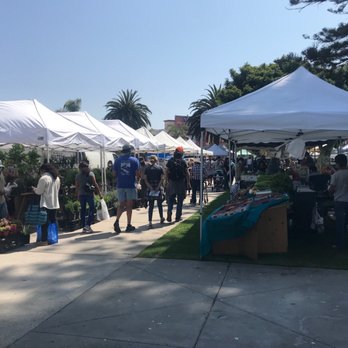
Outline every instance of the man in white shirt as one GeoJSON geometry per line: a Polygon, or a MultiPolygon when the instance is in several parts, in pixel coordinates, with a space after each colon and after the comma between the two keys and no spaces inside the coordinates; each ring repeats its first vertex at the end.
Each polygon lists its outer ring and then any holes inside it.
{"type": "Polygon", "coordinates": [[[346,238],[345,234],[346,230],[346,226],[348,218],[348,177],[347,158],[344,154],[340,154],[335,157],[335,161],[337,169],[337,171],[332,175],[330,184],[329,191],[334,194],[334,203],[336,219],[336,247],[340,249],[344,249],[346,245],[346,238]]]}

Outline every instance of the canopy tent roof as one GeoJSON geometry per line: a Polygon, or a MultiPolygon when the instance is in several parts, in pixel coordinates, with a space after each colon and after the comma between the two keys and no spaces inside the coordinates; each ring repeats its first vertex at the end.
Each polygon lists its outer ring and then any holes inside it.
{"type": "Polygon", "coordinates": [[[60,115],[52,111],[36,100],[32,100],[0,101],[0,143],[21,143],[19,144],[55,148],[59,148],[73,150],[91,150],[100,148],[103,140],[99,132],[94,131],[82,124],[76,124],[66,119],[60,115]]]}
{"type": "Polygon", "coordinates": [[[158,144],[154,143],[147,137],[138,132],[120,120],[103,120],[102,122],[109,127],[122,133],[132,138],[133,139],[129,142],[138,150],[149,151],[158,149],[158,144]]]}
{"type": "Polygon", "coordinates": [[[211,132],[236,141],[240,143],[259,143],[284,142],[300,136],[306,141],[315,141],[344,138],[348,137],[348,92],[334,86],[322,80],[301,66],[292,73],[283,77],[256,91],[230,102],[204,112],[201,117],[201,126],[211,132]]]}
{"type": "Polygon", "coordinates": [[[172,137],[167,133],[164,131],[162,131],[155,135],[156,140],[160,143],[165,144],[165,151],[168,152],[174,151],[178,146],[183,146],[182,144],[172,137]]]}
{"type": "Polygon", "coordinates": [[[211,151],[212,152],[214,156],[228,156],[228,151],[227,151],[221,147],[215,144],[213,145],[209,148],[208,147],[208,151],[211,151]]]}
{"type": "Polygon", "coordinates": [[[106,125],[100,121],[96,119],[87,112],[62,112],[58,114],[62,116],[66,119],[78,125],[82,124],[93,132],[97,132],[102,135],[103,141],[103,148],[107,150],[112,151],[121,149],[123,145],[132,141],[133,137],[128,136],[106,125]]]}
{"type": "Polygon", "coordinates": [[[165,144],[163,144],[159,143],[155,137],[147,128],[143,127],[140,128],[136,130],[136,131],[146,137],[152,142],[150,143],[156,144],[158,147],[158,149],[163,149],[165,148],[165,144]]]}
{"type": "MultiPolygon", "coordinates": [[[[187,142],[187,143],[194,148],[197,154],[200,154],[201,152],[201,148],[196,144],[191,140],[193,139],[189,139],[185,141],[187,142]]],[[[206,156],[212,156],[213,154],[212,152],[207,150],[203,149],[203,154],[206,156]]]]}
{"type": "Polygon", "coordinates": [[[194,147],[190,144],[184,139],[180,136],[175,140],[178,142],[183,146],[185,152],[189,154],[197,154],[199,153],[195,147],[194,147]]]}

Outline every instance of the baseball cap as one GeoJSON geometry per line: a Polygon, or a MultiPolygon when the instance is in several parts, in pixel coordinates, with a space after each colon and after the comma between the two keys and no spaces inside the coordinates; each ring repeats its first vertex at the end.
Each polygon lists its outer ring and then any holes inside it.
{"type": "Polygon", "coordinates": [[[183,153],[184,151],[183,147],[182,146],[178,146],[175,151],[179,153],[183,153]]]}
{"type": "Polygon", "coordinates": [[[123,144],[122,151],[120,152],[124,153],[128,153],[132,151],[133,150],[133,146],[132,146],[129,144],[125,144],[124,146],[123,144]]]}

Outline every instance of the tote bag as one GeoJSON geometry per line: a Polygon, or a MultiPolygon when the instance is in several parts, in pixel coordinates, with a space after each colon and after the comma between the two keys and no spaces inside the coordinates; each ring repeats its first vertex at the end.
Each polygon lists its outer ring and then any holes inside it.
{"type": "Polygon", "coordinates": [[[39,205],[29,205],[24,217],[25,223],[27,225],[42,225],[46,223],[47,221],[47,212],[45,209],[41,209],[39,205]]]}

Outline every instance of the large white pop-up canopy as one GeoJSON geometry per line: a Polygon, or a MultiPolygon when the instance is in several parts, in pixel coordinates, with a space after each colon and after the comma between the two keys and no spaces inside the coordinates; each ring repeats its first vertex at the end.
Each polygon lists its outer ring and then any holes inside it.
{"type": "Polygon", "coordinates": [[[76,150],[98,149],[102,143],[102,138],[99,132],[93,131],[82,124],[78,125],[64,118],[60,115],[52,111],[40,103],[36,100],[17,100],[15,101],[0,101],[0,143],[4,144],[9,143],[9,144],[18,143],[25,145],[39,146],[54,149],[59,148],[63,149],[76,150]]]}
{"type": "Polygon", "coordinates": [[[121,132],[106,125],[92,116],[87,112],[61,112],[58,114],[62,116],[66,119],[78,125],[82,125],[92,131],[97,132],[101,135],[103,142],[102,149],[109,151],[115,151],[121,149],[124,144],[130,143],[134,138],[121,132]]]}
{"type": "Polygon", "coordinates": [[[201,127],[211,132],[241,143],[259,143],[284,142],[301,136],[304,141],[315,141],[344,138],[348,138],[348,92],[334,86],[322,80],[305,69],[301,67],[295,71],[254,92],[203,113],[201,117],[201,127]]]}
{"type": "Polygon", "coordinates": [[[136,131],[149,139],[151,142],[152,143],[158,146],[158,150],[161,151],[163,151],[165,148],[165,144],[163,143],[159,143],[158,141],[152,133],[145,127],[142,127],[136,130],[136,131]]]}
{"type": "MultiPolygon", "coordinates": [[[[305,141],[313,141],[348,138],[348,92],[338,88],[322,80],[305,69],[301,67],[292,73],[254,92],[228,103],[204,112],[201,117],[201,127],[239,143],[257,143],[286,142],[296,138],[305,141]]],[[[200,214],[200,238],[202,238],[202,204],[200,214]]],[[[202,184],[200,194],[202,198],[202,184]]]]}
{"type": "Polygon", "coordinates": [[[167,152],[171,152],[173,151],[178,147],[183,145],[167,133],[164,131],[162,131],[155,135],[156,140],[160,143],[165,144],[165,151],[167,152]]]}
{"type": "Polygon", "coordinates": [[[184,150],[185,153],[195,155],[193,154],[198,154],[197,149],[190,144],[184,139],[180,136],[175,140],[178,142],[183,146],[184,150]]]}
{"type": "MultiPolygon", "coordinates": [[[[188,139],[186,142],[196,150],[199,155],[201,152],[201,148],[192,141],[192,139],[188,139]]],[[[208,156],[213,156],[213,152],[208,150],[203,149],[203,155],[208,156]]]]}
{"type": "Polygon", "coordinates": [[[145,151],[153,151],[158,149],[158,144],[152,143],[151,140],[138,132],[120,120],[116,119],[117,120],[103,120],[102,122],[109,127],[118,131],[133,139],[129,142],[136,148],[134,149],[145,151]]]}

